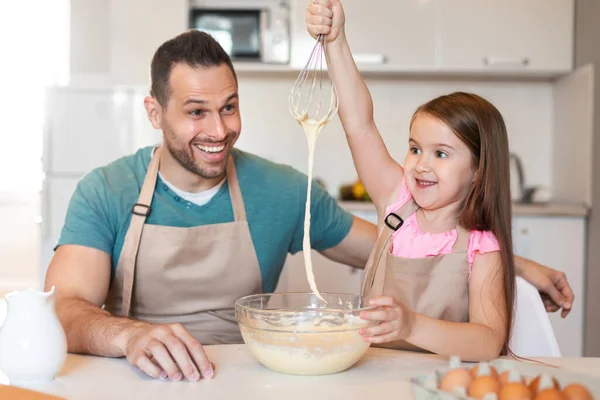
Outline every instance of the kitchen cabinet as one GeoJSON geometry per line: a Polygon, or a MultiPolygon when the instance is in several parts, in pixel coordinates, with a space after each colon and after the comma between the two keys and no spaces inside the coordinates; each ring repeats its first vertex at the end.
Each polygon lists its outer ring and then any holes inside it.
{"type": "Polygon", "coordinates": [[[134,83],[147,84],[149,80],[150,62],[157,48],[164,42],[187,30],[188,22],[188,0],[172,0],[168,1],[160,0],[110,0],[111,5],[110,44],[110,67],[116,83],[134,83]]]}
{"type": "MultiPolygon", "coordinates": [[[[584,216],[534,216],[518,215],[513,218],[513,237],[515,254],[525,257],[565,273],[575,294],[574,304],[568,318],[562,319],[559,313],[551,313],[550,318],[562,355],[568,357],[579,357],[583,355],[584,297],[585,255],[586,238],[585,229],[586,221],[584,216]]],[[[358,294],[363,272],[329,260],[313,250],[312,258],[316,280],[319,290],[325,292],[337,292],[358,294]]],[[[302,251],[287,258],[278,291],[310,291],[305,272],[302,251]]],[[[375,211],[362,211],[358,212],[350,211],[359,216],[374,223],[376,217],[375,211]]]]}
{"type": "Polygon", "coordinates": [[[147,94],[147,86],[128,86],[130,87],[86,88],[54,87],[46,91],[44,131],[44,170],[46,174],[67,177],[81,177],[92,169],[106,164],[135,151],[141,147],[154,144],[161,140],[161,132],[152,128],[142,101],[147,94]]]}
{"type": "Polygon", "coordinates": [[[142,99],[135,106],[127,91],[114,91],[95,89],[81,89],[55,88],[48,91],[46,99],[46,117],[44,133],[44,171],[71,174],[77,173],[82,174],[107,163],[129,152],[133,147],[130,119],[134,112],[134,106],[142,107],[142,99]]]}
{"type": "Polygon", "coordinates": [[[572,357],[581,357],[583,353],[584,301],[585,258],[586,246],[586,219],[582,217],[542,216],[518,216],[513,219],[513,237],[515,253],[565,273],[575,295],[572,311],[566,319],[562,319],[559,313],[550,313],[550,320],[563,356],[572,357]]]}
{"type": "MultiPolygon", "coordinates": [[[[354,57],[361,72],[420,75],[516,75],[550,77],[572,71],[574,39],[574,0],[425,0],[403,0],[399,1],[375,0],[343,0],[347,20],[346,31],[354,57]]],[[[166,40],[188,29],[188,0],[163,1],[159,0],[79,0],[71,2],[71,72],[73,82],[100,82],[123,84],[147,84],[150,61],[157,47],[166,40]]],[[[289,66],[248,63],[237,63],[239,71],[293,73],[304,67],[315,42],[309,35],[305,26],[305,1],[290,0],[291,61],[289,66]]]]}
{"type": "Polygon", "coordinates": [[[440,56],[438,67],[443,70],[476,71],[512,71],[567,72],[572,69],[573,59],[574,27],[574,0],[439,0],[441,22],[439,26],[440,56]]]}
{"type": "MultiPolygon", "coordinates": [[[[363,72],[378,72],[420,74],[499,75],[530,75],[551,76],[566,73],[572,69],[574,38],[574,0],[415,0],[396,1],[372,0],[367,7],[362,0],[345,0],[343,4],[346,15],[346,34],[359,69],[363,72]]],[[[299,68],[304,66],[314,43],[306,31],[305,24],[304,2],[293,2],[292,45],[292,67],[299,68]]]]}
{"type": "Polygon", "coordinates": [[[78,83],[145,84],[149,82],[150,62],[155,51],[163,42],[185,31],[188,25],[188,0],[160,0],[71,0],[71,67],[72,81],[78,83]]]}
{"type": "Polygon", "coordinates": [[[70,9],[69,60],[71,79],[80,79],[84,76],[105,76],[109,74],[109,12],[109,0],[70,0],[70,9]]]}
{"type": "MultiPolygon", "coordinates": [[[[390,2],[389,0],[371,0],[367,6],[363,0],[344,0],[343,5],[347,21],[346,32],[354,57],[359,69],[374,69],[383,67],[394,69],[430,69],[434,68],[435,44],[435,1],[424,1],[406,0],[390,2]]],[[[291,67],[304,68],[315,42],[307,32],[305,24],[305,13],[306,1],[292,1],[292,48],[291,67]]]]}

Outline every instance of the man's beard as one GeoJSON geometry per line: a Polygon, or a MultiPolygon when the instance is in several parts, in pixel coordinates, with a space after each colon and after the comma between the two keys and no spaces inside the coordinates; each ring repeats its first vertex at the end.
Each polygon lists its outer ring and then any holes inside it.
{"type": "MultiPolygon", "coordinates": [[[[178,143],[171,133],[165,131],[164,142],[168,150],[173,157],[182,167],[196,175],[197,175],[205,179],[213,179],[223,177],[225,176],[225,170],[228,157],[225,158],[223,163],[221,166],[213,165],[207,168],[201,166],[196,163],[192,154],[193,150],[189,144],[183,145],[185,144],[178,143]]],[[[233,133],[228,133],[228,137],[235,134],[233,133]]],[[[224,142],[228,142],[227,138],[224,142]]]]}

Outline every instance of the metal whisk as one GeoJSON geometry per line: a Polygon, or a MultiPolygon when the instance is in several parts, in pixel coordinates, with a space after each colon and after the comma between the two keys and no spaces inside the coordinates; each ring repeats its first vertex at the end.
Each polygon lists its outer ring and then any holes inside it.
{"type": "Polygon", "coordinates": [[[318,122],[326,122],[332,119],[337,112],[338,106],[338,98],[336,89],[332,77],[330,69],[324,72],[323,55],[325,56],[325,63],[328,64],[327,42],[326,35],[321,34],[317,37],[317,41],[304,68],[300,73],[293,86],[289,96],[289,108],[292,115],[296,120],[300,121],[306,118],[314,120],[318,122]],[[327,110],[321,107],[324,100],[324,95],[329,97],[329,105],[327,110]]]}

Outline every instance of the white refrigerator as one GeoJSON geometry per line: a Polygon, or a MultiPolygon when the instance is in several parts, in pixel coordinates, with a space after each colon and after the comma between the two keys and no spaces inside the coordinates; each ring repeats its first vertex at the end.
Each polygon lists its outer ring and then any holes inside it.
{"type": "Polygon", "coordinates": [[[41,276],[43,281],[47,267],[60,234],[69,202],[79,180],[91,170],[134,152],[141,147],[157,143],[161,140],[160,132],[153,129],[147,117],[142,99],[148,94],[148,87],[130,86],[99,87],[50,87],[46,92],[43,157],[44,180],[42,190],[42,215],[41,276]]]}

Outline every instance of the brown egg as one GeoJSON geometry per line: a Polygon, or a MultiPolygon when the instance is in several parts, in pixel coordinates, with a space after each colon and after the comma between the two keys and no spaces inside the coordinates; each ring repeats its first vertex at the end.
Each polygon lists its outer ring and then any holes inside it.
{"type": "Polygon", "coordinates": [[[444,391],[451,392],[457,387],[463,387],[467,388],[471,384],[472,380],[470,373],[466,370],[462,368],[456,368],[446,373],[442,379],[440,383],[440,389],[444,391]]]}
{"type": "Polygon", "coordinates": [[[593,400],[591,393],[583,386],[579,384],[574,383],[566,386],[563,390],[563,394],[566,400],[593,400]]]}
{"type": "Polygon", "coordinates": [[[531,391],[524,383],[516,382],[509,382],[503,385],[500,391],[498,400],[533,400],[533,395],[531,391]]]}
{"type": "MultiPolygon", "coordinates": [[[[538,375],[530,382],[529,387],[535,395],[538,391],[539,386],[542,375],[538,375]]],[[[560,386],[559,382],[553,377],[551,377],[554,389],[559,390],[561,389],[560,386]]]]}
{"type": "MultiPolygon", "coordinates": [[[[474,378],[477,377],[478,370],[480,366],[480,365],[485,364],[483,363],[479,363],[479,364],[473,367],[470,372],[471,372],[471,376],[474,378]]],[[[490,375],[494,377],[496,379],[498,378],[498,374],[496,369],[491,365],[489,363],[485,363],[486,364],[488,364],[490,369],[490,375]]]]}
{"type": "MultiPolygon", "coordinates": [[[[509,380],[510,370],[506,370],[499,375],[498,380],[501,386],[505,385],[505,384],[509,383],[509,380]]],[[[524,384],[526,383],[524,377],[521,376],[519,379],[520,382],[524,384]]]]}
{"type": "Polygon", "coordinates": [[[544,389],[538,392],[534,399],[535,400],[565,400],[565,397],[559,390],[552,388],[548,389],[544,389]]]}
{"type": "Polygon", "coordinates": [[[493,393],[498,394],[500,390],[500,385],[496,378],[492,376],[479,376],[474,379],[468,389],[468,395],[477,399],[481,399],[485,395],[489,393],[493,393]]]}

